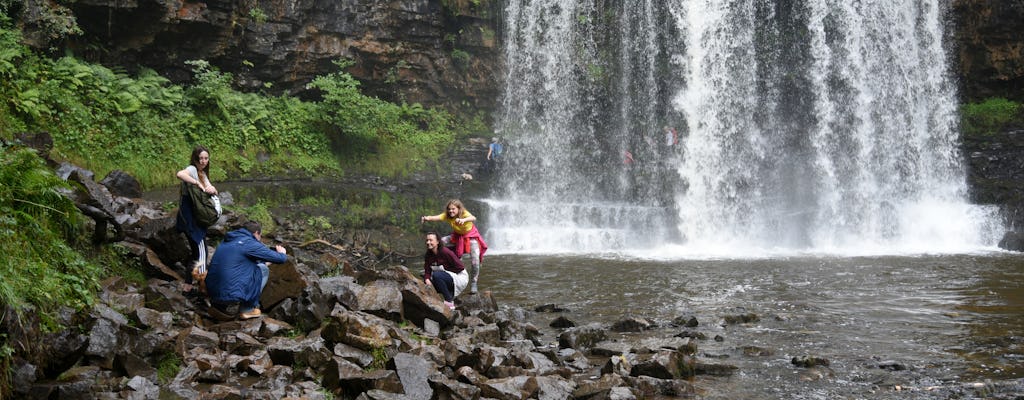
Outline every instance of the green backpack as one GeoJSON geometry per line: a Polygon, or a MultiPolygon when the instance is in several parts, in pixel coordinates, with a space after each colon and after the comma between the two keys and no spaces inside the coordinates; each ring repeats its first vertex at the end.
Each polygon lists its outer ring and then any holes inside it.
{"type": "Polygon", "coordinates": [[[215,203],[216,199],[212,196],[204,192],[199,186],[182,183],[182,195],[189,197],[193,205],[193,217],[199,226],[205,228],[210,226],[216,223],[220,216],[219,208],[215,203]]]}

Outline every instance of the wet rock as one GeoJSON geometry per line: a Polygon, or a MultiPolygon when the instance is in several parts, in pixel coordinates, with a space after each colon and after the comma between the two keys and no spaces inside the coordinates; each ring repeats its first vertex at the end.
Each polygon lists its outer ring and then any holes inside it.
{"type": "Polygon", "coordinates": [[[270,340],[267,344],[267,352],[274,364],[281,365],[295,365],[316,366],[323,365],[332,358],[333,354],[325,345],[324,340],[318,336],[312,336],[300,339],[295,339],[280,337],[276,337],[270,340]]]}
{"type": "Polygon", "coordinates": [[[685,327],[690,328],[699,327],[699,322],[696,317],[692,316],[681,316],[673,319],[673,325],[685,327]]]}
{"type": "Polygon", "coordinates": [[[113,367],[114,356],[124,343],[120,341],[120,326],[116,323],[108,319],[99,319],[94,323],[92,328],[89,333],[88,346],[84,353],[97,361],[93,361],[103,367],[109,369],[113,367]]]}
{"type": "Polygon", "coordinates": [[[373,389],[360,394],[355,400],[403,400],[410,399],[412,398],[402,394],[393,393],[381,390],[373,389]]]}
{"type": "Polygon", "coordinates": [[[669,379],[686,378],[694,376],[695,372],[695,362],[693,358],[684,355],[676,351],[663,350],[653,355],[648,360],[639,362],[634,365],[631,371],[631,376],[648,376],[661,379],[669,379]]]}
{"type": "Polygon", "coordinates": [[[658,337],[652,338],[643,338],[634,346],[633,351],[637,353],[653,353],[665,349],[680,351],[684,351],[690,342],[688,339],[677,337],[670,337],[666,338],[658,337]]]}
{"type": "Polygon", "coordinates": [[[559,317],[552,321],[549,325],[551,327],[560,329],[564,328],[568,328],[575,327],[576,323],[563,316],[559,316],[559,317]]]}
{"type": "Polygon", "coordinates": [[[774,352],[771,350],[756,346],[741,346],[740,350],[745,356],[754,357],[765,357],[774,355],[774,352]]]}
{"type": "Polygon", "coordinates": [[[657,398],[663,396],[678,398],[695,398],[697,393],[695,387],[688,381],[676,379],[660,379],[647,376],[625,378],[630,385],[637,392],[637,396],[641,398],[657,398]]]}
{"type": "Polygon", "coordinates": [[[530,398],[538,389],[536,378],[525,376],[518,376],[509,378],[491,379],[483,382],[479,385],[482,397],[491,398],[502,400],[520,400],[530,398]]]}
{"type": "Polygon", "coordinates": [[[817,365],[808,368],[800,372],[799,377],[800,381],[816,381],[834,378],[835,374],[833,370],[826,366],[822,365],[817,365]]]}
{"type": "Polygon", "coordinates": [[[541,400],[558,400],[570,398],[573,392],[576,388],[576,383],[558,376],[538,376],[535,378],[537,385],[537,390],[534,398],[541,400]]]}
{"type": "Polygon", "coordinates": [[[352,346],[342,343],[336,343],[333,348],[333,354],[346,360],[355,363],[362,367],[368,367],[374,360],[373,355],[367,351],[362,350],[352,346]]]}
{"type": "Polygon", "coordinates": [[[607,399],[613,388],[623,386],[625,382],[622,377],[612,374],[606,374],[596,380],[590,379],[584,379],[577,381],[578,387],[573,391],[572,398],[577,399],[607,399]]]}
{"type": "Polygon", "coordinates": [[[576,327],[564,332],[559,335],[559,344],[560,348],[572,348],[581,351],[588,349],[598,343],[607,339],[607,334],[605,330],[598,325],[594,324],[590,324],[582,327],[576,327]]]}
{"type": "Polygon", "coordinates": [[[684,331],[674,336],[682,338],[689,338],[701,340],[707,340],[707,336],[704,333],[695,331],[684,331]]]}
{"type": "Polygon", "coordinates": [[[630,354],[628,355],[621,355],[610,357],[605,364],[599,371],[603,374],[613,374],[625,377],[630,376],[630,372],[633,364],[636,360],[635,355],[630,354]],[[631,357],[633,361],[630,361],[631,357]]]}
{"type": "Polygon", "coordinates": [[[609,330],[616,332],[639,332],[651,329],[657,326],[653,322],[647,319],[635,317],[630,317],[613,323],[609,330]]]}
{"type": "Polygon", "coordinates": [[[180,315],[185,314],[189,310],[186,304],[187,301],[176,286],[168,282],[157,279],[151,279],[143,292],[146,298],[146,305],[155,310],[163,312],[172,312],[180,315]]]}
{"type": "Polygon", "coordinates": [[[341,387],[342,382],[353,377],[360,376],[364,372],[362,367],[346,359],[339,357],[333,357],[328,361],[323,369],[323,378],[322,383],[326,389],[336,389],[341,387]]]}
{"type": "Polygon", "coordinates": [[[124,171],[115,169],[109,172],[99,183],[105,186],[113,195],[132,198],[138,198],[142,197],[142,192],[141,185],[135,177],[124,171]]]}
{"type": "Polygon", "coordinates": [[[428,382],[431,388],[437,395],[437,399],[466,399],[464,400],[478,399],[480,395],[480,389],[474,385],[463,383],[455,380],[449,379],[440,374],[437,374],[429,379],[428,382]]]}
{"type": "Polygon", "coordinates": [[[143,327],[151,329],[158,332],[164,332],[168,331],[172,328],[173,320],[173,314],[166,312],[161,312],[148,308],[138,308],[134,313],[136,321],[143,327]]]}
{"type": "Polygon", "coordinates": [[[608,400],[635,400],[636,396],[629,387],[615,387],[610,390],[608,396],[608,400]]]}
{"type": "Polygon", "coordinates": [[[428,382],[428,378],[437,368],[437,366],[423,358],[404,353],[400,353],[395,355],[390,362],[392,368],[396,371],[403,388],[403,392],[408,400],[428,400],[432,398],[433,392],[428,382]]]}
{"type": "Polygon", "coordinates": [[[185,354],[199,350],[210,352],[214,352],[218,351],[220,341],[219,337],[216,333],[204,330],[196,326],[192,326],[181,331],[178,336],[176,342],[176,352],[179,354],[185,354]]]}
{"type": "Polygon", "coordinates": [[[628,343],[617,341],[606,341],[595,344],[590,350],[590,355],[609,357],[630,353],[632,350],[632,345],[628,343]]]}
{"type": "Polygon", "coordinates": [[[793,357],[791,360],[791,364],[799,367],[808,368],[816,366],[830,366],[830,361],[824,358],[813,356],[800,356],[798,357],[793,357]]]}
{"type": "Polygon", "coordinates": [[[560,306],[553,304],[545,304],[535,307],[534,310],[536,312],[545,313],[549,313],[568,312],[569,310],[560,306]]]}
{"type": "Polygon", "coordinates": [[[264,317],[262,320],[262,324],[258,335],[263,338],[268,338],[294,331],[295,329],[291,324],[271,317],[264,317]]]}
{"type": "Polygon", "coordinates": [[[729,315],[723,317],[723,318],[726,325],[732,325],[739,324],[752,323],[760,321],[760,317],[756,314],[752,313],[745,313],[747,314],[729,315]]]}
{"type": "Polygon", "coordinates": [[[347,276],[332,276],[323,278],[315,284],[319,288],[318,295],[310,294],[310,301],[316,304],[324,304],[329,305],[328,313],[333,307],[332,303],[336,302],[351,310],[359,310],[358,296],[363,289],[362,285],[356,283],[355,278],[347,276]]]}
{"type": "Polygon", "coordinates": [[[998,247],[1006,250],[1020,252],[1024,252],[1024,233],[1013,231],[1006,231],[998,243],[998,247]]]}
{"type": "Polygon", "coordinates": [[[459,298],[459,308],[467,313],[467,314],[477,312],[492,313],[498,311],[497,303],[490,291],[483,291],[477,294],[463,293],[459,298]]]}
{"type": "Polygon", "coordinates": [[[589,370],[592,366],[588,358],[583,353],[571,348],[564,349],[560,349],[557,354],[561,363],[567,367],[580,371],[584,371],[589,370]]]}
{"type": "Polygon", "coordinates": [[[127,393],[125,397],[129,399],[160,399],[160,388],[150,379],[139,376],[135,376],[126,383],[127,388],[131,389],[131,393],[127,393]]]}
{"type": "Polygon", "coordinates": [[[346,310],[339,305],[332,313],[321,332],[324,339],[333,346],[334,343],[344,343],[363,350],[370,351],[374,349],[386,347],[392,342],[386,327],[386,322],[378,317],[365,313],[346,310]]]}
{"type": "Polygon", "coordinates": [[[499,328],[496,324],[490,324],[471,328],[468,333],[473,343],[485,343],[494,346],[499,346],[502,340],[499,328]]]}
{"type": "Polygon", "coordinates": [[[111,242],[117,242],[125,239],[125,232],[120,222],[116,219],[117,209],[113,197],[105,187],[93,181],[92,173],[85,174],[80,170],[74,170],[68,176],[67,180],[78,183],[70,197],[81,212],[94,220],[93,242],[97,244],[111,242]],[[108,229],[113,229],[113,236],[108,239],[108,229]]]}
{"type": "Polygon", "coordinates": [[[260,304],[262,308],[271,309],[283,300],[287,298],[298,299],[304,292],[306,287],[310,285],[303,274],[299,272],[294,258],[290,257],[284,264],[274,264],[270,265],[270,272],[267,284],[263,290],[260,297],[260,304]]]}
{"type": "Polygon", "coordinates": [[[121,354],[116,357],[115,361],[114,368],[125,376],[134,377],[140,377],[153,382],[157,382],[157,370],[153,367],[144,359],[134,354],[121,354]]]}
{"type": "Polygon", "coordinates": [[[878,368],[890,371],[902,371],[907,369],[906,365],[896,361],[888,360],[886,361],[882,361],[878,363],[878,368]]]}
{"type": "Polygon", "coordinates": [[[396,322],[400,322],[404,320],[402,312],[402,296],[400,288],[396,282],[382,280],[370,282],[364,286],[362,291],[358,295],[359,310],[389,320],[396,322]]]}
{"type": "Polygon", "coordinates": [[[396,372],[389,370],[377,370],[366,372],[361,370],[348,376],[339,376],[337,387],[347,392],[356,393],[377,389],[392,393],[401,393],[402,389],[401,383],[396,372]]]}
{"type": "Polygon", "coordinates": [[[716,364],[712,363],[696,362],[694,365],[694,370],[695,374],[700,375],[723,376],[732,376],[738,368],[737,366],[726,364],[716,364]]]}
{"type": "Polygon", "coordinates": [[[33,385],[37,380],[41,371],[35,365],[23,362],[20,362],[11,367],[10,379],[11,387],[14,393],[23,396],[28,394],[33,385]]]}

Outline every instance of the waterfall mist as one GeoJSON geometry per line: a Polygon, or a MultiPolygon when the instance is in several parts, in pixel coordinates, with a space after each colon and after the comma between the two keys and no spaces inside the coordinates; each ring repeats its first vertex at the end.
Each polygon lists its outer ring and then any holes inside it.
{"type": "Polygon", "coordinates": [[[958,149],[957,102],[944,43],[945,3],[939,0],[846,2],[834,0],[754,1],[725,0],[612,2],[599,0],[510,0],[504,12],[507,73],[496,127],[509,148],[489,200],[488,240],[494,248],[514,252],[635,252],[668,256],[818,252],[846,254],[971,251],[993,246],[1003,232],[993,209],[967,203],[964,167],[958,149]],[[679,144],[669,147],[665,126],[678,130],[679,144]]]}

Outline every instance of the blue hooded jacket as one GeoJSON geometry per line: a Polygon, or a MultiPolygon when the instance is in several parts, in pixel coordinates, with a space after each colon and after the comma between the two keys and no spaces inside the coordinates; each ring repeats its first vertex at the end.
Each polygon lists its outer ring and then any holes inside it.
{"type": "Polygon", "coordinates": [[[244,309],[257,307],[262,290],[262,274],[256,262],[284,263],[287,259],[286,255],[275,251],[258,241],[252,233],[243,228],[227,233],[223,242],[217,249],[211,261],[206,281],[207,291],[213,301],[224,303],[239,302],[244,309]]]}

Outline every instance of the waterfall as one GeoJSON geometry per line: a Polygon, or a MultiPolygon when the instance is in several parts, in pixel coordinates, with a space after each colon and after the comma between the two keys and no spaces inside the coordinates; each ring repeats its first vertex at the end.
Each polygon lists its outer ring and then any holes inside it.
{"type": "Polygon", "coordinates": [[[487,235],[494,248],[517,252],[637,252],[716,253],[795,251],[850,253],[961,252],[993,246],[1002,230],[994,209],[968,204],[964,169],[959,152],[956,94],[944,45],[945,2],[938,0],[843,1],[835,0],[641,0],[627,3],[598,0],[509,0],[504,13],[504,44],[507,72],[495,127],[508,149],[506,161],[500,167],[490,199],[487,235]],[[680,143],[669,147],[666,126],[679,132],[680,143]]]}

